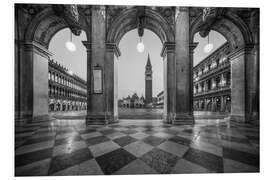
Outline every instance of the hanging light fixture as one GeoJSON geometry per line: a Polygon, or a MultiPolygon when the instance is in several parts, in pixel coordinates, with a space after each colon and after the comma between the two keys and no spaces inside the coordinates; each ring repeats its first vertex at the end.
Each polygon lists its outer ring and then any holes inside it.
{"type": "Polygon", "coordinates": [[[138,33],[139,37],[139,41],[137,45],[137,48],[138,52],[142,53],[143,51],[144,53],[144,48],[145,48],[144,44],[142,40],[142,37],[144,33],[144,26],[143,28],[144,24],[145,8],[146,7],[138,7],[137,14],[138,33]]]}
{"type": "Polygon", "coordinates": [[[213,44],[211,43],[209,43],[209,41],[210,31],[207,37],[208,39],[208,43],[205,45],[204,50],[205,53],[209,53],[213,48],[213,44]]]}
{"type": "Polygon", "coordinates": [[[138,52],[142,53],[143,51],[144,53],[144,45],[142,41],[142,37],[139,37],[139,41],[137,45],[137,48],[138,52]]]}
{"type": "Polygon", "coordinates": [[[66,48],[70,51],[72,52],[76,51],[76,47],[74,43],[72,41],[72,33],[70,30],[70,41],[67,41],[65,44],[66,48]]]}

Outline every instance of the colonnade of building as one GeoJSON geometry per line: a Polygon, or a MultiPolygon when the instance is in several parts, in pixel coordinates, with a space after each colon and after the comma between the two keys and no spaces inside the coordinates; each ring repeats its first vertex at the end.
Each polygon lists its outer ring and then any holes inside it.
{"type": "MultiPolygon", "coordinates": [[[[105,124],[117,122],[117,72],[116,65],[117,59],[121,54],[118,47],[119,42],[126,32],[135,29],[139,25],[156,33],[163,43],[163,48],[161,53],[164,63],[164,123],[175,124],[194,124],[193,107],[193,98],[221,96],[225,97],[228,89],[228,82],[230,82],[231,96],[231,105],[230,120],[242,122],[259,122],[259,15],[259,8],[242,8],[168,7],[109,6],[99,5],[69,5],[15,4],[15,119],[19,122],[32,121],[43,118],[48,118],[48,99],[50,92],[48,80],[48,62],[52,55],[48,50],[48,46],[53,35],[63,28],[69,28],[74,35],[79,35],[82,30],[86,32],[87,40],[83,42],[87,56],[87,115],[86,120],[87,124],[105,124]],[[202,37],[206,37],[210,30],[218,31],[226,38],[230,46],[231,51],[225,59],[229,59],[229,66],[222,62],[223,58],[219,58],[220,62],[209,65],[213,70],[206,73],[208,65],[203,70],[199,79],[193,84],[193,52],[197,44],[194,40],[194,34],[199,32],[202,37]],[[231,80],[226,79],[225,67],[229,67],[231,80]],[[210,75],[217,71],[222,75],[209,79],[210,75]],[[211,80],[211,89],[205,89],[211,80]],[[79,13],[70,12],[71,9],[79,13]]],[[[63,96],[65,94],[70,95],[69,91],[63,90],[63,84],[58,84],[58,90],[51,85],[51,94],[63,96]]],[[[70,92],[76,95],[81,94],[77,91],[70,92]]]]}
{"type": "Polygon", "coordinates": [[[204,59],[197,65],[193,69],[193,80],[194,84],[193,93],[193,109],[196,111],[213,111],[226,112],[230,112],[231,106],[231,80],[230,63],[230,59],[227,57],[230,52],[230,48],[228,42],[226,42],[216,50],[204,59]]]}
{"type": "Polygon", "coordinates": [[[58,63],[52,60],[49,60],[48,83],[49,84],[48,91],[49,98],[48,101],[49,111],[73,111],[86,110],[87,108],[87,82],[76,75],[66,68],[65,68],[58,63]]]}

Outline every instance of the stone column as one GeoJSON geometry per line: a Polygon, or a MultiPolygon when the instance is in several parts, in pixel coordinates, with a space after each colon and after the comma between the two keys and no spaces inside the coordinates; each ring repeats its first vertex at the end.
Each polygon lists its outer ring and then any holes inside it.
{"type": "Polygon", "coordinates": [[[230,55],[231,63],[231,112],[230,119],[234,121],[244,122],[245,123],[258,120],[258,103],[259,99],[258,94],[258,85],[259,87],[258,78],[258,67],[259,69],[258,60],[256,57],[256,48],[253,46],[245,46],[247,47],[240,48],[234,52],[230,55]]]}
{"type": "Polygon", "coordinates": [[[116,44],[114,43],[106,43],[106,48],[105,63],[104,67],[105,73],[104,81],[105,93],[106,101],[105,99],[106,109],[106,119],[109,123],[116,122],[118,119],[118,115],[117,117],[118,112],[117,105],[115,102],[117,103],[117,93],[118,89],[114,87],[117,86],[117,80],[115,76],[115,71],[117,71],[117,69],[115,69],[115,61],[117,61],[118,60],[114,59],[115,55],[118,57],[120,56],[120,52],[116,44]]]}
{"type": "Polygon", "coordinates": [[[193,83],[192,74],[193,63],[191,58],[190,60],[189,35],[189,7],[177,7],[177,14],[175,25],[175,51],[176,71],[175,69],[176,75],[176,105],[175,109],[176,115],[175,119],[173,120],[173,124],[194,124],[193,110],[192,106],[193,102],[192,81],[193,83]]]}
{"type": "Polygon", "coordinates": [[[105,93],[106,91],[104,85],[104,81],[106,74],[104,65],[104,61],[106,52],[106,47],[105,43],[106,37],[106,33],[105,10],[105,6],[92,6],[91,33],[91,42],[84,43],[87,47],[87,77],[87,109],[86,124],[107,124],[108,122],[106,119],[106,100],[105,93]],[[102,75],[102,87],[103,85],[102,93],[94,93],[93,84],[94,86],[93,77],[93,69],[97,66],[102,69],[103,74],[102,75]]]}
{"type": "Polygon", "coordinates": [[[215,100],[213,96],[211,99],[211,111],[214,111],[215,109],[215,100]]]}
{"type": "Polygon", "coordinates": [[[20,64],[19,69],[19,74],[20,78],[18,91],[19,97],[19,112],[16,113],[16,123],[32,122],[33,121],[43,119],[48,119],[48,59],[50,58],[51,54],[46,48],[39,44],[35,42],[17,42],[20,43],[20,49],[21,55],[18,63],[20,64]]]}
{"type": "Polygon", "coordinates": [[[223,112],[225,111],[225,102],[227,101],[224,101],[225,96],[221,96],[220,99],[221,103],[220,101],[221,105],[220,111],[223,112]]]}
{"type": "Polygon", "coordinates": [[[164,114],[164,118],[163,116],[164,123],[172,123],[175,117],[175,106],[176,94],[175,74],[176,76],[175,69],[175,43],[171,42],[166,42],[163,44],[163,48],[161,54],[163,58],[164,62],[163,61],[164,67],[164,114]]]}

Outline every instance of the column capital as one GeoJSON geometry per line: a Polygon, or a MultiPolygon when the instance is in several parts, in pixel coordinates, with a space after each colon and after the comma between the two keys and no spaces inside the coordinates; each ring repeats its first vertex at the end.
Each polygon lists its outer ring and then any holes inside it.
{"type": "Polygon", "coordinates": [[[119,55],[120,57],[121,55],[120,49],[119,49],[117,44],[115,43],[111,43],[107,42],[106,45],[106,51],[115,53],[115,54],[118,59],[119,55]]]}
{"type": "Polygon", "coordinates": [[[178,10],[181,12],[188,12],[189,8],[190,7],[178,7],[178,10]]]}
{"type": "Polygon", "coordinates": [[[245,45],[236,49],[231,53],[230,52],[229,58],[232,60],[238,57],[239,56],[243,55],[244,54],[250,54],[254,47],[255,47],[254,44],[248,44],[246,45],[245,45]]]}
{"type": "Polygon", "coordinates": [[[40,44],[34,41],[31,42],[21,42],[25,51],[34,51],[44,57],[48,59],[53,55],[52,53],[48,51],[49,50],[40,44]]]}
{"type": "Polygon", "coordinates": [[[168,53],[174,53],[175,51],[175,42],[165,42],[164,41],[163,46],[161,53],[161,56],[164,57],[166,57],[164,56],[168,53]]]}
{"type": "Polygon", "coordinates": [[[92,43],[89,41],[82,41],[83,45],[86,47],[87,51],[91,51],[92,49],[92,43]]]}
{"type": "Polygon", "coordinates": [[[192,52],[193,53],[195,48],[198,46],[199,42],[193,42],[189,43],[190,52],[192,52]]]}

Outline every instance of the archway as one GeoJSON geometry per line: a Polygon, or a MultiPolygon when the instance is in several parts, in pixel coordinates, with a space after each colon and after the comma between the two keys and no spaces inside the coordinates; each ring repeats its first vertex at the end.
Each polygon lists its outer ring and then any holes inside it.
{"type": "MultiPolygon", "coordinates": [[[[204,38],[208,34],[210,30],[214,30],[220,33],[225,37],[229,44],[230,50],[228,56],[230,60],[231,66],[231,110],[230,119],[243,122],[249,122],[254,120],[258,120],[258,106],[259,108],[258,99],[258,82],[258,48],[256,44],[258,43],[258,34],[252,34],[250,28],[234,13],[230,11],[222,11],[221,8],[210,8],[210,14],[206,15],[204,22],[201,14],[191,25],[190,39],[193,40],[195,33],[199,32],[204,38]],[[218,16],[223,18],[216,18],[217,14],[218,16]]],[[[191,46],[196,47],[196,43],[190,41],[191,46]]]]}
{"type": "MultiPolygon", "coordinates": [[[[217,32],[211,29],[207,37],[201,37],[198,31],[194,36],[194,41],[198,43],[197,47],[194,49],[193,62],[194,65],[193,70],[194,102],[200,98],[205,104],[205,108],[200,109],[202,110],[197,117],[201,116],[205,117],[206,114],[210,116],[210,119],[219,118],[218,114],[224,114],[225,100],[224,96],[231,96],[230,84],[230,79],[227,79],[227,74],[230,73],[230,62],[227,56],[230,49],[227,41],[224,36],[217,32]],[[212,50],[208,51],[205,49],[209,43],[213,45],[212,50]],[[208,99],[212,101],[214,105],[208,104],[208,99]],[[207,111],[217,111],[217,113],[205,112],[207,111]]],[[[193,110],[196,111],[196,109],[193,110]]]]}
{"type": "MultiPolygon", "coordinates": [[[[117,105],[115,100],[117,96],[115,89],[117,81],[116,75],[114,70],[115,64],[115,59],[121,55],[118,44],[122,36],[127,32],[137,27],[137,7],[133,7],[125,8],[115,17],[108,23],[104,20],[112,18],[105,14],[105,6],[96,6],[92,11],[92,24],[96,24],[92,28],[91,50],[92,56],[90,68],[88,72],[94,73],[94,77],[88,78],[88,83],[92,88],[88,99],[87,124],[104,124],[117,122],[117,105]]],[[[145,20],[144,28],[151,30],[159,36],[163,44],[163,48],[161,54],[164,60],[164,72],[165,76],[164,95],[164,122],[176,124],[193,124],[192,98],[191,71],[192,64],[189,60],[189,8],[185,7],[177,8],[177,12],[176,16],[171,15],[174,25],[170,24],[157,10],[154,10],[149,7],[145,7],[145,12],[144,16],[145,20]]]]}
{"type": "MultiPolygon", "coordinates": [[[[15,82],[16,92],[16,114],[15,119],[19,119],[19,122],[31,121],[37,119],[48,119],[48,61],[52,55],[48,50],[49,43],[54,34],[64,28],[71,28],[74,34],[78,35],[81,29],[85,30],[87,38],[89,39],[89,33],[87,30],[88,25],[83,14],[80,14],[80,18],[78,23],[73,23],[60,13],[59,12],[63,11],[67,5],[52,5],[44,7],[39,10],[34,8],[29,11],[29,22],[19,26],[18,23],[26,22],[24,20],[20,21],[20,18],[16,19],[16,44],[15,49],[16,53],[15,60],[15,66],[16,72],[19,72],[15,82]]],[[[16,6],[16,13],[18,17],[20,13],[19,11],[24,9],[24,5],[22,4],[16,6]]],[[[52,89],[53,92],[55,89],[52,89]]]]}
{"type": "MultiPolygon", "coordinates": [[[[59,113],[55,116],[55,113],[49,115],[53,116],[57,117],[59,114],[64,115],[70,110],[67,105],[71,103],[73,100],[80,104],[87,101],[86,97],[87,93],[86,77],[87,71],[86,65],[87,63],[87,54],[84,46],[81,42],[86,40],[86,35],[84,31],[78,36],[72,35],[69,28],[64,28],[57,32],[51,39],[48,47],[49,51],[53,54],[51,58],[48,63],[48,73],[49,77],[48,79],[49,87],[56,88],[56,91],[49,91],[49,100],[56,100],[61,99],[64,101],[62,107],[63,112],[59,113]],[[67,41],[72,41],[76,49],[69,49],[66,45],[67,41]]],[[[72,113],[71,116],[76,116],[79,114],[86,114],[86,111],[72,113]]],[[[78,107],[78,111],[82,110],[78,107]]]]}
{"type": "Polygon", "coordinates": [[[115,91],[117,91],[118,95],[118,101],[123,101],[127,100],[129,95],[131,97],[135,108],[128,109],[123,107],[122,108],[118,106],[118,119],[124,119],[128,117],[142,119],[146,118],[149,119],[154,119],[161,118],[163,113],[163,106],[158,108],[157,109],[155,100],[160,92],[164,91],[164,82],[163,78],[164,74],[163,59],[160,55],[162,48],[162,44],[160,38],[153,32],[151,30],[145,29],[142,39],[145,46],[145,50],[143,52],[139,52],[136,47],[139,40],[137,28],[126,33],[121,40],[119,44],[119,48],[121,52],[121,56],[113,60],[117,67],[113,71],[117,71],[118,77],[118,87],[115,87],[115,91]]]}

